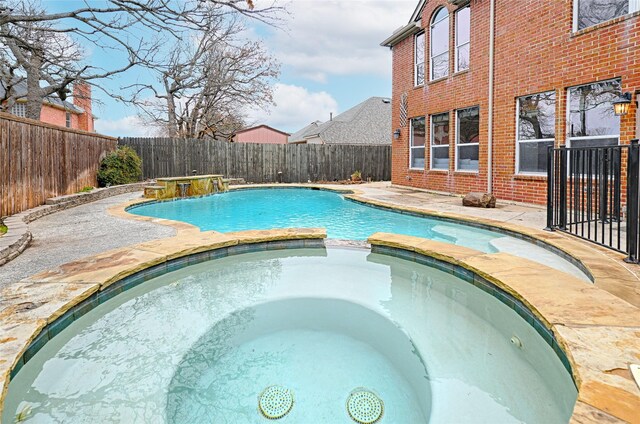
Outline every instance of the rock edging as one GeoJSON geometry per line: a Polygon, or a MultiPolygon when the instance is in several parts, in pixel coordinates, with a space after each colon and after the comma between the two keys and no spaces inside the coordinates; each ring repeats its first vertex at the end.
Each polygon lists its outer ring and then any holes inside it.
{"type": "Polygon", "coordinates": [[[95,189],[90,192],[60,196],[53,198],[47,199],[46,204],[8,217],[3,220],[8,229],[7,233],[0,238],[0,267],[17,257],[28,247],[32,240],[32,235],[28,228],[28,224],[47,215],[77,206],[113,196],[142,190],[145,182],[131,184],[115,186],[106,188],[95,189]]]}

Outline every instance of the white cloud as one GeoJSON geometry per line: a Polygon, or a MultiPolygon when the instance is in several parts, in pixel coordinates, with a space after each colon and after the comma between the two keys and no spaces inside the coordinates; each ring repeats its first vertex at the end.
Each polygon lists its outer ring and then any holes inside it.
{"type": "Polygon", "coordinates": [[[318,82],[326,82],[328,75],[356,75],[369,74],[391,76],[391,56],[388,50],[378,45],[398,28],[406,24],[418,0],[367,0],[306,0],[298,0],[290,3],[288,8],[292,15],[287,20],[288,31],[276,31],[267,39],[267,43],[277,58],[299,76],[318,82]]]}
{"type": "Polygon", "coordinates": [[[116,137],[146,137],[153,136],[154,128],[145,125],[138,116],[133,115],[118,119],[97,119],[95,122],[95,130],[99,133],[116,137]]]}
{"type": "Polygon", "coordinates": [[[274,87],[274,99],[277,105],[273,107],[270,113],[260,110],[249,111],[248,114],[249,121],[254,124],[267,124],[273,127],[289,132],[297,131],[312,122],[318,120],[325,121],[329,119],[329,114],[333,112],[334,116],[338,111],[338,105],[335,99],[331,95],[324,91],[318,92],[311,92],[303,87],[278,83],[274,87]]]}

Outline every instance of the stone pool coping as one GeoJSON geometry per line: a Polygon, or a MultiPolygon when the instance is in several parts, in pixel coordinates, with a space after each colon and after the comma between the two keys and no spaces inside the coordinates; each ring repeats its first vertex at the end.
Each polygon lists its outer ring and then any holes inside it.
{"type": "MultiPolygon", "coordinates": [[[[347,199],[375,207],[452,222],[460,222],[478,228],[496,231],[530,241],[551,250],[572,262],[592,277],[594,284],[598,287],[640,308],[640,266],[623,263],[625,255],[576,238],[558,231],[551,232],[527,227],[511,223],[448,212],[442,212],[400,205],[367,198],[365,192],[353,186],[346,188],[338,188],[317,184],[263,184],[235,187],[231,187],[230,191],[266,188],[274,188],[278,189],[295,188],[315,189],[343,194],[347,199]]],[[[108,213],[123,218],[156,223],[173,227],[179,233],[183,231],[193,233],[201,232],[198,227],[184,222],[136,215],[126,211],[144,203],[154,203],[159,201],[152,199],[145,199],[141,198],[109,208],[108,213]]]]}
{"type": "MultiPolygon", "coordinates": [[[[376,233],[368,239],[374,251],[420,262],[419,258],[427,258],[426,262],[471,282],[487,281],[499,289],[490,293],[519,313],[536,318],[528,322],[542,335],[549,334],[548,344],[556,343],[572,371],[578,391],[578,400],[571,420],[576,423],[638,421],[637,411],[640,407],[640,391],[632,379],[627,365],[640,359],[640,309],[599,288],[551,268],[504,253],[489,254],[463,247],[410,236],[376,233]],[[533,321],[542,323],[543,328],[537,327],[533,321]],[[516,304],[524,307],[518,312],[516,304]]],[[[72,321],[96,306],[123,291],[165,272],[206,260],[226,256],[228,249],[241,253],[257,250],[311,247],[320,247],[326,235],[325,229],[284,229],[280,230],[256,230],[222,234],[213,232],[184,232],[174,237],[151,241],[78,260],[32,276],[0,290],[0,413],[11,376],[41,347],[72,321]]]]}

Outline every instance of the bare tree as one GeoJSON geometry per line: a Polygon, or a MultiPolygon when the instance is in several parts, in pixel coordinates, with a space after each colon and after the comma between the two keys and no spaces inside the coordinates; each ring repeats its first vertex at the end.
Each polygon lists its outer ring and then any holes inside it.
{"type": "MultiPolygon", "coordinates": [[[[243,15],[269,23],[274,21],[281,8],[273,4],[260,9],[256,8],[251,0],[194,0],[182,1],[158,0],[107,0],[98,7],[90,6],[88,2],[83,2],[83,8],[50,14],[33,0],[0,0],[0,49],[6,58],[0,66],[0,77],[9,77],[8,86],[14,86],[17,78],[27,82],[27,117],[39,119],[42,100],[47,96],[57,92],[63,100],[68,92],[68,86],[75,81],[82,80],[90,83],[122,73],[135,66],[157,64],[156,58],[162,46],[172,39],[177,40],[191,32],[206,29],[210,24],[212,16],[225,17],[243,15]],[[124,59],[109,69],[101,69],[83,63],[82,49],[78,47],[81,40],[105,52],[114,51],[124,52],[124,59]]],[[[6,90],[5,107],[16,100],[14,91],[6,90]]]]}
{"type": "Polygon", "coordinates": [[[196,41],[181,41],[173,49],[165,68],[153,68],[158,74],[158,84],[135,84],[128,87],[136,89],[136,104],[141,107],[144,120],[166,130],[167,136],[193,138],[228,138],[244,126],[244,112],[248,107],[263,108],[273,104],[272,82],[279,74],[279,65],[265,50],[261,43],[252,41],[237,42],[238,36],[244,28],[237,20],[219,19],[196,41]]]}

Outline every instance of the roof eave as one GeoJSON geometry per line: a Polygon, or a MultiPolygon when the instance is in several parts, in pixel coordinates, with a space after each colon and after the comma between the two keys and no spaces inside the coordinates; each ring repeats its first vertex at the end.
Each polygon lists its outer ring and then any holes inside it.
{"type": "Polygon", "coordinates": [[[425,6],[426,0],[420,0],[417,5],[412,15],[410,20],[411,22],[419,20],[421,15],[422,10],[425,6]]]}
{"type": "Polygon", "coordinates": [[[383,41],[380,45],[384,47],[393,47],[408,37],[414,35],[422,30],[421,24],[420,20],[416,22],[412,22],[408,24],[404,27],[397,31],[389,37],[383,41]]]}

